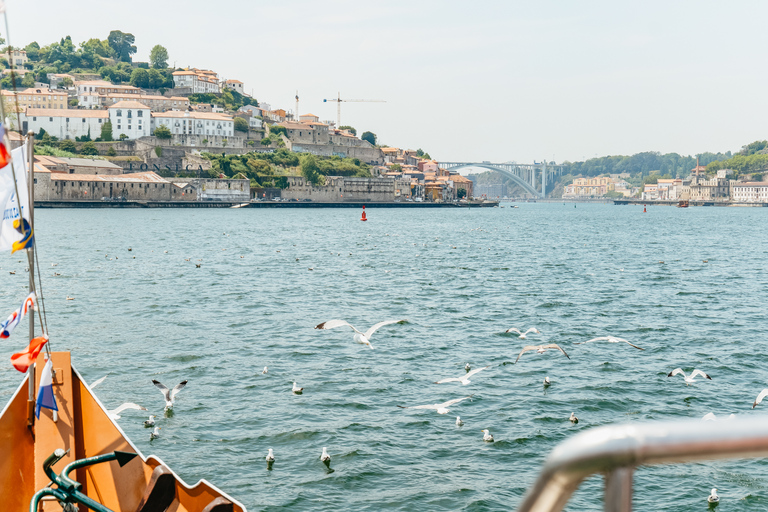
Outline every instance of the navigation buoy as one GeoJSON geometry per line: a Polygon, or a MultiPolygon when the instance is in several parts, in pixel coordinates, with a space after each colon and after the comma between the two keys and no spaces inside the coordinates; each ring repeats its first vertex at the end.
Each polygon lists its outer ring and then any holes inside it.
{"type": "Polygon", "coordinates": [[[367,221],[366,213],[365,211],[365,207],[363,204],[362,209],[363,209],[362,213],[362,216],[360,220],[363,221],[367,221]]]}
{"type": "Polygon", "coordinates": [[[646,207],[646,206],[644,203],[644,208],[643,213],[646,213],[647,212],[646,207]]]}

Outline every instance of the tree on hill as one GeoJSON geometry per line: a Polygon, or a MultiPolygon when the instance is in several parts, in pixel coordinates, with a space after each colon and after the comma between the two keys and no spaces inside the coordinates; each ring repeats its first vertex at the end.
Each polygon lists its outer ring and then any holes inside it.
{"type": "Polygon", "coordinates": [[[360,138],[363,140],[367,141],[372,145],[376,146],[376,135],[373,133],[369,131],[364,131],[360,138]]]}
{"type": "Polygon", "coordinates": [[[103,125],[102,123],[100,139],[103,141],[109,142],[113,140],[113,134],[112,125],[111,121],[106,121],[103,125]]]}
{"type": "Polygon", "coordinates": [[[162,125],[158,127],[157,127],[154,132],[154,136],[158,138],[158,139],[165,140],[170,139],[172,136],[170,129],[167,127],[162,125]]]}
{"type": "Polygon", "coordinates": [[[149,88],[149,74],[147,70],[141,68],[137,68],[132,71],[130,79],[130,85],[141,88],[149,88]]]}
{"type": "Polygon", "coordinates": [[[71,153],[75,153],[77,148],[75,142],[69,139],[65,139],[60,142],[58,148],[64,151],[66,151],[71,153]]]}
{"type": "Polygon", "coordinates": [[[339,127],[340,130],[346,130],[356,136],[357,134],[357,130],[353,127],[348,125],[344,125],[339,127]]]}
{"type": "Polygon", "coordinates": [[[83,143],[80,152],[83,155],[97,155],[99,154],[94,142],[90,141],[83,143]]]}
{"type": "Polygon", "coordinates": [[[167,62],[169,57],[168,52],[166,48],[158,44],[153,47],[150,53],[150,63],[153,68],[163,69],[167,68],[167,62]]]}
{"type": "Polygon", "coordinates": [[[311,154],[308,154],[301,159],[301,173],[308,181],[314,185],[319,184],[321,177],[318,171],[319,170],[315,156],[311,154]]]}
{"type": "Polygon", "coordinates": [[[31,61],[37,61],[39,58],[39,53],[40,47],[38,43],[33,41],[33,42],[28,44],[24,49],[27,53],[27,58],[31,61]]]}
{"type": "Polygon", "coordinates": [[[235,117],[234,120],[234,130],[247,133],[249,128],[248,123],[246,120],[241,117],[235,117]]]}
{"type": "Polygon", "coordinates": [[[107,39],[109,46],[114,50],[116,58],[123,62],[131,63],[131,56],[136,53],[137,49],[133,43],[135,42],[135,35],[128,33],[124,33],[118,30],[112,30],[107,39]]]}

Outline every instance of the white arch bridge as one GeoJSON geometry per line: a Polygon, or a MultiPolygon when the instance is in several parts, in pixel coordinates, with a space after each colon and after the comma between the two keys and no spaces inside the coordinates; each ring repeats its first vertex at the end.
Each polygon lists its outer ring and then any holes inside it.
{"type": "Polygon", "coordinates": [[[530,194],[535,197],[545,198],[548,191],[547,185],[555,175],[562,175],[564,166],[549,164],[545,162],[530,164],[502,163],[478,162],[438,162],[439,167],[449,170],[458,171],[461,169],[473,167],[486,169],[497,172],[510,179],[530,194]]]}

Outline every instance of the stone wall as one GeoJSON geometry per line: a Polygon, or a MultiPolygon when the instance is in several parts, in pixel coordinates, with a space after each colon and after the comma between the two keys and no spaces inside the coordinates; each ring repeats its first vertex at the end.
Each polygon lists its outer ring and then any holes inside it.
{"type": "Polygon", "coordinates": [[[359,147],[341,146],[330,144],[325,144],[321,145],[313,144],[294,143],[287,139],[284,139],[289,150],[300,153],[304,152],[320,156],[338,156],[352,158],[356,158],[366,163],[374,165],[380,165],[384,163],[384,159],[380,149],[373,147],[359,147]]]}
{"type": "MultiPolygon", "coordinates": [[[[396,199],[396,181],[388,178],[327,177],[325,186],[316,186],[306,182],[305,177],[288,177],[289,186],[281,194],[283,199],[310,200],[317,202],[357,202],[361,201],[382,202],[390,202],[396,199]]],[[[401,196],[405,197],[404,187],[401,191],[401,196]]]]}
{"type": "Polygon", "coordinates": [[[35,199],[40,200],[100,200],[104,197],[119,198],[123,197],[127,200],[165,201],[171,200],[173,184],[169,183],[146,183],[142,182],[136,183],[96,181],[81,181],[76,179],[77,175],[68,175],[67,180],[51,180],[51,173],[36,173],[35,178],[35,199]]]}
{"type": "Polygon", "coordinates": [[[173,183],[189,183],[195,186],[199,192],[199,200],[205,201],[249,202],[251,196],[250,189],[250,181],[243,179],[208,179],[186,178],[174,178],[173,183]]]}

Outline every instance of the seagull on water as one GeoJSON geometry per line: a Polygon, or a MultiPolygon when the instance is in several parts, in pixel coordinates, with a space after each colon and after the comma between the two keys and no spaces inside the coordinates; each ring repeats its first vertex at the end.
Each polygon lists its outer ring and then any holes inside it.
{"type": "Polygon", "coordinates": [[[755,400],[752,406],[753,409],[762,402],[763,399],[767,396],[768,396],[768,388],[764,388],[759,394],[755,400]]]}
{"type": "Polygon", "coordinates": [[[573,411],[568,420],[574,424],[577,424],[579,420],[578,419],[575,414],[573,411]]]}
{"type": "Polygon", "coordinates": [[[268,372],[268,368],[269,367],[265,366],[262,372],[262,374],[267,374],[268,372]]]}
{"type": "Polygon", "coordinates": [[[482,431],[484,435],[483,436],[483,441],[486,442],[494,442],[494,438],[493,437],[490,433],[488,429],[483,429],[482,431]]]}
{"type": "Polygon", "coordinates": [[[720,498],[717,494],[717,490],[716,488],[712,488],[711,492],[707,499],[708,503],[719,503],[720,498]]]}
{"type": "Polygon", "coordinates": [[[109,417],[113,420],[118,420],[121,418],[120,413],[126,410],[131,409],[138,410],[142,410],[146,411],[146,408],[134,403],[124,403],[115,409],[107,411],[109,417]]]}
{"type": "Polygon", "coordinates": [[[107,377],[106,374],[105,376],[98,379],[92,383],[91,382],[90,388],[93,389],[97,386],[104,382],[104,381],[107,377]]]}
{"type": "Polygon", "coordinates": [[[435,384],[439,384],[451,382],[461,382],[462,385],[467,385],[472,381],[468,380],[474,375],[490,367],[490,365],[470,371],[464,375],[454,378],[448,378],[440,380],[435,382],[435,384]]]}
{"type": "Polygon", "coordinates": [[[153,433],[152,431],[150,434],[150,441],[160,437],[160,433],[159,432],[161,428],[162,427],[154,427],[153,433]]]}
{"type": "Polygon", "coordinates": [[[166,402],[165,409],[166,411],[172,409],[175,401],[175,397],[181,389],[182,390],[186,385],[189,380],[185,380],[178,384],[172,389],[170,390],[164,385],[158,381],[153,379],[152,382],[156,387],[158,387],[163,394],[166,402]]]}
{"type": "Polygon", "coordinates": [[[460,416],[457,416],[456,419],[456,426],[460,427],[463,426],[464,422],[460,419],[460,416]]]}
{"type": "Polygon", "coordinates": [[[268,448],[268,453],[265,458],[267,465],[267,469],[269,470],[273,469],[272,468],[273,463],[274,465],[275,459],[272,448],[268,448]]]}
{"type": "Polygon", "coordinates": [[[469,372],[471,369],[471,367],[469,363],[466,363],[464,368],[466,372],[469,372]]]}
{"type": "Polygon", "coordinates": [[[679,374],[683,375],[686,385],[690,385],[693,381],[698,374],[707,379],[712,380],[710,376],[700,370],[695,369],[691,372],[690,376],[686,375],[684,371],[680,368],[676,368],[676,369],[669,373],[666,377],[671,377],[679,374]]]}
{"type": "Polygon", "coordinates": [[[545,378],[543,382],[544,387],[549,387],[551,384],[551,382],[547,375],[545,378]]]}
{"type": "Polygon", "coordinates": [[[351,328],[355,331],[354,340],[356,342],[367,346],[372,349],[374,348],[370,343],[369,338],[380,328],[386,325],[404,322],[406,320],[389,320],[378,323],[374,325],[364,333],[361,332],[356,328],[344,320],[329,320],[331,321],[324,322],[316,326],[315,329],[330,329],[343,326],[347,326],[351,328]]]}
{"type": "Polygon", "coordinates": [[[560,351],[569,359],[571,359],[566,352],[558,345],[554,343],[545,345],[527,346],[522,349],[515,362],[516,364],[520,358],[525,352],[530,351],[535,351],[541,354],[542,353],[549,349],[556,349],[560,351]]]}
{"type": "Polygon", "coordinates": [[[401,408],[422,409],[431,409],[435,410],[439,414],[447,414],[449,411],[448,407],[458,403],[464,400],[471,398],[474,395],[470,395],[461,398],[450,400],[446,402],[438,404],[425,405],[417,406],[397,406],[401,408]]]}
{"type": "Polygon", "coordinates": [[[624,342],[635,348],[640,350],[644,350],[644,349],[635,345],[631,343],[627,340],[622,338],[611,336],[605,336],[601,337],[597,337],[584,342],[574,343],[577,344],[583,344],[596,341],[606,341],[610,343],[624,342]]]}
{"type": "Polygon", "coordinates": [[[320,459],[328,468],[330,465],[331,459],[330,455],[326,452],[326,447],[323,447],[321,457],[320,455],[320,459]]]}
{"type": "Polygon", "coordinates": [[[295,381],[293,383],[292,393],[299,395],[303,393],[303,387],[299,387],[295,381]]]}
{"type": "Polygon", "coordinates": [[[155,426],[155,420],[156,416],[154,415],[150,415],[148,419],[144,421],[144,427],[146,428],[150,428],[155,426]]]}
{"type": "Polygon", "coordinates": [[[530,328],[524,332],[518,329],[513,327],[513,328],[508,329],[504,332],[507,333],[514,333],[518,334],[519,338],[522,339],[526,339],[527,334],[532,332],[536,334],[540,334],[540,331],[536,328],[534,327],[530,328]]]}

